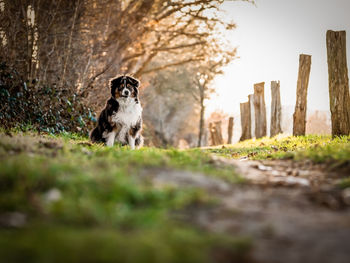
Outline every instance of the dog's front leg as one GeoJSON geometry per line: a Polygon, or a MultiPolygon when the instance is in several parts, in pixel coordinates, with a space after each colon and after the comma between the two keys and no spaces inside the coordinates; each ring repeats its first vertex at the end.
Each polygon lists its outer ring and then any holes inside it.
{"type": "Polygon", "coordinates": [[[135,137],[131,134],[129,132],[128,137],[128,142],[131,149],[134,150],[135,148],[135,137]]]}
{"type": "Polygon", "coordinates": [[[114,145],[114,144],[116,133],[115,131],[111,131],[111,132],[107,134],[106,139],[106,146],[111,147],[114,145]]]}
{"type": "Polygon", "coordinates": [[[141,129],[142,123],[140,118],[137,123],[129,129],[128,134],[128,142],[131,149],[135,149],[135,141],[141,129]]]}

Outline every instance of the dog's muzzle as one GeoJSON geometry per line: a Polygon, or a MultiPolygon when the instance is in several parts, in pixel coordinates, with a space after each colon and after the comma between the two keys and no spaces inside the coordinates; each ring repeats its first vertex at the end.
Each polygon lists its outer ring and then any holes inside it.
{"type": "Polygon", "coordinates": [[[122,92],[122,96],[124,97],[128,97],[130,95],[130,91],[126,89],[125,88],[122,92]]]}

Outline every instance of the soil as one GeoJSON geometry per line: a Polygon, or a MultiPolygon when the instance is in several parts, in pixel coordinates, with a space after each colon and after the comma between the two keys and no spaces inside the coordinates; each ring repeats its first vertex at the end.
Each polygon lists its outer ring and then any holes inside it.
{"type": "Polygon", "coordinates": [[[231,160],[214,156],[212,161],[219,165],[228,165],[248,180],[245,184],[232,184],[217,178],[213,178],[197,173],[159,169],[146,170],[142,172],[142,176],[150,176],[155,185],[171,184],[184,187],[197,187],[205,190],[218,201],[214,205],[193,207],[175,215],[208,231],[250,237],[253,242],[252,261],[257,262],[273,263],[277,262],[292,263],[296,262],[321,263],[350,263],[350,191],[339,188],[337,184],[340,179],[349,174],[340,170],[329,171],[325,164],[314,164],[308,161],[302,162],[297,162],[290,160],[270,161],[231,160]]]}

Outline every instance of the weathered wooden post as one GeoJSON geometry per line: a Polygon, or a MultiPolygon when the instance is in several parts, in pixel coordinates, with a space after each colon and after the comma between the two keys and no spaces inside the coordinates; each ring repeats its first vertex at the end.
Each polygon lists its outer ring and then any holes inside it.
{"type": "Polygon", "coordinates": [[[281,110],[280,89],[280,82],[278,81],[271,81],[271,118],[270,133],[270,137],[272,137],[280,133],[282,133],[281,124],[281,110]]]}
{"type": "Polygon", "coordinates": [[[254,101],[254,94],[249,94],[248,97],[248,101],[250,105],[250,115],[251,121],[250,119],[251,131],[251,138],[254,138],[255,136],[255,118],[254,101]]]}
{"type": "Polygon", "coordinates": [[[327,47],[328,74],[329,76],[329,87],[330,105],[332,128],[332,136],[349,135],[350,133],[350,106],[349,85],[346,50],[346,31],[334,31],[328,30],[326,35],[327,47]]]}
{"type": "Polygon", "coordinates": [[[229,117],[228,128],[228,138],[227,142],[228,144],[232,144],[233,128],[234,123],[234,119],[233,117],[229,117]]]}
{"type": "Polygon", "coordinates": [[[222,131],[221,126],[222,122],[220,121],[216,121],[215,124],[215,130],[217,141],[217,145],[220,145],[224,143],[222,135],[222,131]]]}
{"type": "Polygon", "coordinates": [[[209,131],[210,135],[211,145],[216,145],[215,130],[214,125],[211,121],[209,124],[209,131]]]}
{"type": "Polygon", "coordinates": [[[240,138],[240,141],[245,141],[243,140],[251,139],[251,116],[249,100],[248,102],[242,103],[240,103],[241,124],[242,130],[242,134],[240,138]]]}
{"type": "Polygon", "coordinates": [[[306,123],[307,99],[307,92],[311,67],[311,56],[309,55],[301,54],[299,58],[299,68],[297,86],[296,100],[295,111],[293,115],[293,135],[296,136],[305,135],[306,123]]]}
{"type": "Polygon", "coordinates": [[[212,145],[218,145],[223,144],[223,141],[221,127],[221,121],[215,121],[217,122],[212,123],[214,122],[209,123],[209,128],[212,145]]]}
{"type": "Polygon", "coordinates": [[[266,116],[266,109],[264,95],[264,82],[254,84],[254,100],[255,120],[255,134],[256,138],[260,138],[266,136],[267,129],[266,116]]]}

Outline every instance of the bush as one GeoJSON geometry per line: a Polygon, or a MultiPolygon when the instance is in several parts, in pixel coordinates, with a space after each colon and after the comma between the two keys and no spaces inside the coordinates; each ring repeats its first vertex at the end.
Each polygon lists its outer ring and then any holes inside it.
{"type": "Polygon", "coordinates": [[[4,62],[0,62],[0,125],[6,129],[16,128],[25,129],[29,126],[37,130],[52,133],[62,132],[66,131],[75,132],[86,134],[96,120],[94,112],[83,104],[79,100],[74,88],[66,87],[57,87],[56,84],[48,85],[42,83],[38,80],[24,81],[15,69],[8,66],[4,62]]]}

